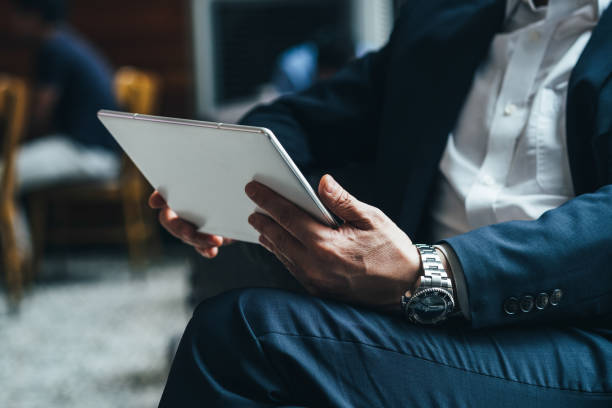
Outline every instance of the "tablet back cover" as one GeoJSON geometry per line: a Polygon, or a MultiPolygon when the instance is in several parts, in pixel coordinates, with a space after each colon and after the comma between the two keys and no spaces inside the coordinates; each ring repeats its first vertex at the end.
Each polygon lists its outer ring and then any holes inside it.
{"type": "Polygon", "coordinates": [[[264,184],[304,209],[324,223],[330,223],[310,194],[314,194],[308,185],[306,189],[300,181],[301,174],[296,174],[283,158],[272,140],[273,136],[255,128],[244,130],[239,127],[224,129],[206,122],[188,121],[178,121],[171,119],[101,111],[98,117],[154,188],[158,190],[177,214],[197,226],[199,231],[248,242],[258,242],[259,234],[247,223],[248,216],[258,209],[245,193],[244,188],[248,182],[254,180],[264,184]]]}

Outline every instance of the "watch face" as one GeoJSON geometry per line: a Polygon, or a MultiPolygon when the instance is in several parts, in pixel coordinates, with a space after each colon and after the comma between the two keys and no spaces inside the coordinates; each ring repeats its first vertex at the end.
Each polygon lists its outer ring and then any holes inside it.
{"type": "Polygon", "coordinates": [[[408,309],[410,312],[410,316],[419,323],[432,324],[445,319],[447,314],[454,308],[454,303],[450,294],[445,290],[438,288],[430,288],[417,293],[411,299],[408,304],[408,309]]]}

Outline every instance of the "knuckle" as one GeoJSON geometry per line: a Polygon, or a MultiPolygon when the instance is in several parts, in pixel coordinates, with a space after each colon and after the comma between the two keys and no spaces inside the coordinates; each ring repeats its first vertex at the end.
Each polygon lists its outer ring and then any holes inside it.
{"type": "Polygon", "coordinates": [[[382,224],[386,220],[386,216],[383,211],[376,207],[371,207],[370,210],[370,217],[373,222],[378,224],[382,224]]]}
{"type": "Polygon", "coordinates": [[[316,253],[320,253],[325,252],[327,245],[327,244],[326,240],[319,237],[315,237],[312,241],[310,246],[316,253]]]}
{"type": "Polygon", "coordinates": [[[351,197],[347,190],[342,190],[340,194],[336,197],[334,202],[335,206],[339,208],[343,208],[349,205],[351,201],[351,197]]]}
{"type": "Polygon", "coordinates": [[[191,242],[193,242],[195,237],[194,238],[195,233],[194,229],[188,225],[184,224],[179,225],[179,232],[181,237],[185,240],[191,242]]]}
{"type": "Polygon", "coordinates": [[[176,225],[168,218],[167,214],[163,213],[159,213],[159,221],[162,226],[169,232],[173,235],[177,237],[181,236],[180,235],[180,232],[176,225]]]}
{"type": "Polygon", "coordinates": [[[330,260],[336,257],[336,252],[334,247],[328,241],[324,240],[318,240],[313,243],[313,248],[318,257],[324,260],[330,260]]]}
{"type": "Polygon", "coordinates": [[[208,247],[212,248],[216,246],[210,243],[209,242],[207,236],[196,232],[194,231],[193,237],[192,241],[193,241],[195,245],[203,247],[208,247]]]}

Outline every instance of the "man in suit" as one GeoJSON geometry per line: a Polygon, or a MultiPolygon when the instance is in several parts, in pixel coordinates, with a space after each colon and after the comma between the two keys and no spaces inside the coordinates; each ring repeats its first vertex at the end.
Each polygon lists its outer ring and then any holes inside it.
{"type": "MultiPolygon", "coordinates": [[[[271,216],[253,214],[248,221],[261,233],[260,243],[276,256],[309,295],[271,289],[241,289],[204,301],[197,309],[181,341],[160,406],[502,406],[610,406],[612,402],[612,266],[612,9],[607,9],[610,0],[557,0],[553,2],[526,0],[433,0],[408,2],[403,8],[387,46],[354,62],[333,77],[302,92],[254,109],[242,123],[271,128],[302,169],[329,168],[350,160],[373,166],[372,177],[361,182],[372,205],[357,200],[329,176],[322,177],[318,192],[324,204],[345,222],[336,230],[325,227],[263,185],[250,182],[245,193],[271,216]]],[[[169,209],[157,193],[150,200],[159,209],[162,224],[206,257],[214,257],[227,241],[222,237],[199,234],[169,209]]]]}

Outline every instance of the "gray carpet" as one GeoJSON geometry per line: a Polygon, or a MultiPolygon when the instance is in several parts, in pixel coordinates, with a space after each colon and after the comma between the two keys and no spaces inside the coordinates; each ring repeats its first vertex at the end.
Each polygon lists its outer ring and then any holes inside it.
{"type": "Polygon", "coordinates": [[[84,256],[57,256],[43,265],[42,281],[26,296],[18,316],[7,315],[4,298],[0,299],[0,408],[75,407],[156,407],[168,372],[167,353],[170,338],[182,332],[189,316],[184,306],[187,265],[179,255],[148,268],[144,276],[135,278],[130,275],[128,264],[122,256],[110,255],[90,255],[84,256]]]}

